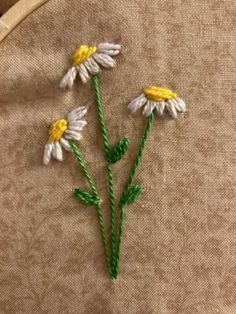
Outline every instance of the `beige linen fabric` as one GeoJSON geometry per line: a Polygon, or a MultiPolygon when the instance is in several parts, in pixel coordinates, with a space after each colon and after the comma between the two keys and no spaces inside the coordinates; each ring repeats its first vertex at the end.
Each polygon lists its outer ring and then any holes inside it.
{"type": "Polygon", "coordinates": [[[236,5],[235,1],[209,0],[159,0],[81,1],[51,0],[23,21],[0,45],[0,71],[1,75],[0,94],[0,263],[0,313],[120,313],[195,314],[236,313],[236,157],[235,60],[236,50],[235,43],[236,5]],[[86,183],[72,155],[64,152],[65,159],[62,163],[54,161],[47,167],[42,165],[43,150],[48,134],[48,126],[54,120],[62,117],[78,105],[91,105],[87,118],[88,122],[80,146],[102,195],[106,223],[109,230],[109,209],[107,201],[107,182],[96,108],[90,83],[84,85],[78,80],[71,91],[62,91],[57,88],[60,79],[68,67],[71,54],[79,44],[95,44],[105,41],[123,43],[122,55],[116,57],[117,67],[113,70],[103,70],[100,75],[102,96],[111,144],[125,136],[131,140],[130,148],[124,159],[114,166],[117,198],[128,175],[141,136],[145,126],[145,119],[140,115],[128,116],[127,104],[147,86],[153,84],[169,87],[176,91],[187,102],[188,112],[176,120],[156,118],[135,180],[146,190],[135,205],[127,207],[119,278],[115,282],[109,279],[106,270],[95,209],[83,205],[73,198],[72,191],[74,187],[85,187],[86,183]]]}

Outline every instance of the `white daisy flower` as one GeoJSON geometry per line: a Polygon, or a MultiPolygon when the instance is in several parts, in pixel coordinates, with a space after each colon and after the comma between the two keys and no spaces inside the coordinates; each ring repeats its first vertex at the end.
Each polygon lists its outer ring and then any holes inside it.
{"type": "Polygon", "coordinates": [[[83,83],[86,83],[89,79],[91,75],[98,73],[100,70],[99,64],[100,65],[106,68],[110,68],[115,66],[115,62],[111,57],[119,54],[121,46],[118,44],[104,43],[100,43],[97,47],[93,46],[81,45],[75,52],[72,57],[72,66],[65,75],[62,79],[60,83],[60,88],[64,88],[68,87],[71,88],[73,84],[77,74],[78,73],[83,83]]]}
{"type": "Polygon", "coordinates": [[[84,107],[78,107],[68,114],[66,119],[61,119],[56,121],[50,126],[48,143],[45,146],[43,160],[44,165],[48,165],[51,159],[51,156],[60,161],[64,160],[63,159],[62,146],[66,150],[71,150],[71,148],[68,140],[72,140],[79,141],[81,138],[81,132],[83,128],[87,123],[85,120],[80,120],[87,112],[87,108],[83,106],[84,107]]]}
{"type": "Polygon", "coordinates": [[[144,106],[143,113],[144,116],[149,116],[155,108],[156,113],[161,116],[163,115],[165,108],[172,118],[177,118],[177,112],[186,112],[186,105],[184,101],[178,97],[176,93],[175,93],[169,89],[155,86],[151,86],[146,88],[143,93],[132,101],[128,106],[129,110],[133,113],[137,111],[140,108],[144,106]]]}

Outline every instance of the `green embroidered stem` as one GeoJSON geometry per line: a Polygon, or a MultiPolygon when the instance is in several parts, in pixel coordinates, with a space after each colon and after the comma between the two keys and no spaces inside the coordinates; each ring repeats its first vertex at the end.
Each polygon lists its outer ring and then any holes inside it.
{"type": "MultiPolygon", "coordinates": [[[[84,174],[87,179],[91,189],[94,195],[98,200],[99,198],[96,186],[89,172],[88,171],[86,166],[81,156],[80,151],[76,144],[71,140],[69,140],[70,145],[73,153],[79,163],[84,174]]],[[[97,213],[100,230],[102,238],[103,247],[104,247],[106,261],[109,274],[112,278],[112,272],[110,266],[110,259],[109,255],[107,242],[106,237],[105,228],[103,220],[102,212],[98,201],[95,205],[97,213]]]]}
{"type": "Polygon", "coordinates": [[[99,82],[98,77],[95,73],[92,77],[93,87],[94,87],[95,95],[98,111],[98,115],[102,137],[104,149],[105,158],[108,160],[108,166],[107,166],[109,186],[109,191],[110,211],[111,209],[110,218],[111,242],[111,271],[112,271],[115,264],[115,244],[116,240],[115,235],[115,204],[114,195],[113,180],[112,167],[110,161],[110,150],[109,146],[107,133],[104,116],[103,112],[101,99],[99,89],[99,82]]]}
{"type": "Polygon", "coordinates": [[[103,111],[102,107],[102,103],[99,90],[99,82],[98,77],[95,73],[92,77],[93,86],[94,88],[98,111],[98,115],[102,137],[104,147],[105,157],[108,158],[109,154],[109,148],[107,132],[105,123],[103,111]]]}
{"type": "Polygon", "coordinates": [[[111,239],[111,269],[113,272],[113,269],[115,261],[115,244],[116,240],[115,229],[115,201],[114,197],[113,180],[112,166],[109,164],[108,163],[108,168],[109,186],[109,191],[110,209],[111,209],[110,216],[110,221],[111,239]]]}
{"type": "Polygon", "coordinates": [[[130,189],[133,180],[137,169],[144,150],[145,144],[148,136],[150,132],[151,126],[154,119],[154,115],[152,112],[148,119],[145,130],[140,143],[139,148],[134,161],[129,178],[125,186],[120,200],[119,207],[120,212],[118,233],[116,257],[115,266],[115,270],[114,277],[116,278],[118,274],[119,268],[119,263],[121,251],[121,243],[123,232],[124,218],[125,214],[124,210],[126,203],[126,197],[125,197],[128,193],[130,189]]]}
{"type": "Polygon", "coordinates": [[[80,153],[79,149],[73,140],[68,140],[69,142],[73,153],[80,165],[83,172],[86,177],[91,188],[94,194],[94,195],[98,197],[98,195],[97,190],[92,178],[91,177],[83,160],[80,153]]]}

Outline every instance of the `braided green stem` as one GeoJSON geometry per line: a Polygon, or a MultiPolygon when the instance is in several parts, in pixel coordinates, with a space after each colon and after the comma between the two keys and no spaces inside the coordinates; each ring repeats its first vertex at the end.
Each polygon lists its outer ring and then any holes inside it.
{"type": "Polygon", "coordinates": [[[118,231],[117,246],[117,252],[115,264],[114,276],[116,279],[118,274],[119,268],[119,263],[121,251],[121,244],[123,233],[123,229],[125,212],[124,210],[126,205],[124,201],[124,197],[128,192],[135,176],[136,171],[139,165],[140,160],[142,156],[147,138],[150,132],[151,126],[154,119],[154,115],[152,112],[148,119],[145,130],[140,143],[139,148],[134,161],[128,180],[125,186],[120,200],[119,207],[120,212],[119,223],[118,231]]]}
{"type": "MultiPolygon", "coordinates": [[[[110,215],[110,219],[111,241],[111,270],[112,270],[115,264],[115,244],[116,240],[115,233],[115,202],[114,195],[113,178],[112,167],[110,163],[108,163],[107,168],[108,173],[109,189],[109,193],[110,211],[111,211],[110,215]]],[[[100,126],[102,137],[104,149],[104,153],[107,160],[109,157],[109,151],[110,153],[108,138],[107,133],[104,116],[102,107],[102,103],[100,95],[99,86],[99,82],[98,77],[95,73],[92,77],[93,87],[94,87],[95,95],[98,111],[98,115],[100,126]]]]}
{"type": "MultiPolygon", "coordinates": [[[[87,179],[91,189],[96,197],[98,197],[98,194],[96,186],[81,156],[80,150],[74,142],[75,141],[69,140],[72,152],[76,158],[79,163],[82,170],[84,174],[87,179]]],[[[104,247],[106,262],[109,274],[112,278],[112,272],[110,266],[110,259],[109,255],[107,242],[106,237],[105,226],[103,220],[102,212],[99,204],[96,204],[96,208],[98,219],[101,234],[103,246],[104,247]]]]}
{"type": "Polygon", "coordinates": [[[98,111],[98,115],[102,137],[104,148],[105,158],[106,156],[106,159],[109,154],[109,146],[107,133],[104,116],[102,107],[102,103],[99,88],[99,82],[98,77],[95,73],[92,77],[93,86],[94,88],[98,111]]]}

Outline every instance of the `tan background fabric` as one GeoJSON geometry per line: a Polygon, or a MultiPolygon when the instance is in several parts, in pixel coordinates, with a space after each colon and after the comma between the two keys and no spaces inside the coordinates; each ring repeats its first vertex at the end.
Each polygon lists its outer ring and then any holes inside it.
{"type": "MultiPolygon", "coordinates": [[[[1,75],[0,94],[0,190],[0,313],[155,313],[159,314],[236,313],[236,155],[235,62],[236,50],[235,43],[236,5],[235,1],[209,0],[159,0],[81,1],[51,0],[22,22],[0,45],[0,71],[1,75]],[[136,179],[146,191],[137,203],[127,208],[119,279],[113,282],[107,276],[95,209],[81,205],[71,194],[74,187],[85,187],[85,182],[72,156],[66,152],[64,163],[52,162],[49,167],[42,166],[42,156],[50,122],[61,117],[78,105],[93,104],[94,96],[89,83],[85,86],[78,81],[72,91],[64,92],[57,88],[59,80],[69,65],[69,56],[79,44],[96,44],[103,41],[119,42],[124,45],[121,55],[117,57],[117,69],[101,72],[101,88],[111,143],[122,137],[128,137],[131,141],[130,150],[123,160],[115,166],[116,196],[120,195],[145,124],[144,118],[139,114],[133,117],[127,115],[127,103],[149,84],[167,86],[178,92],[188,105],[188,112],[175,121],[168,119],[156,119],[136,179]]],[[[87,117],[89,123],[80,146],[94,175],[104,202],[104,212],[109,227],[109,211],[106,198],[107,188],[102,147],[96,115],[96,107],[92,105],[87,117]]]]}

